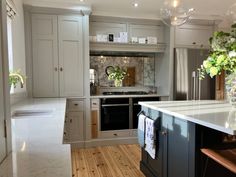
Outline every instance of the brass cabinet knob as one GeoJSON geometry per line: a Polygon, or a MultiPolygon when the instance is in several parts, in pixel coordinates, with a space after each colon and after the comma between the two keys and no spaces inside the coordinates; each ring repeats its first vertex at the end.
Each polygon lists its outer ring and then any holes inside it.
{"type": "Polygon", "coordinates": [[[164,136],[168,135],[167,134],[167,131],[163,131],[160,133],[164,136]]]}
{"type": "Polygon", "coordinates": [[[63,70],[63,68],[61,66],[60,69],[61,73],[63,70]]]}

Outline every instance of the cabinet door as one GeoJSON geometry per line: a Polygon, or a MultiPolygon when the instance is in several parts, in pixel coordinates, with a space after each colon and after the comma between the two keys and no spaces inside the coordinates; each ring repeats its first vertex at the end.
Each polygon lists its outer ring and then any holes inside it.
{"type": "Polygon", "coordinates": [[[120,32],[127,32],[127,24],[125,23],[119,23],[103,22],[91,22],[90,25],[91,26],[90,29],[90,36],[96,36],[98,34],[114,34],[115,37],[119,37],[120,36],[120,32]]]}
{"type": "Polygon", "coordinates": [[[82,42],[83,44],[82,27],[82,17],[78,16],[59,16],[59,65],[60,75],[59,73],[60,79],[60,96],[83,96],[83,60],[83,47],[82,42]]]}
{"type": "Polygon", "coordinates": [[[92,110],[91,113],[91,137],[93,138],[97,138],[98,136],[98,119],[99,115],[98,110],[92,110]]]}
{"type": "Polygon", "coordinates": [[[167,155],[165,158],[166,163],[165,170],[167,171],[168,177],[175,177],[179,176],[184,177],[194,177],[195,171],[194,172],[195,166],[195,158],[194,152],[195,154],[195,148],[194,150],[195,144],[194,125],[189,123],[188,121],[179,119],[165,114],[163,114],[163,127],[166,129],[167,133],[165,143],[165,149],[167,149],[167,155]]]}
{"type": "Polygon", "coordinates": [[[33,53],[33,97],[57,97],[59,93],[58,84],[58,52],[57,29],[57,16],[51,15],[38,15],[34,14],[32,17],[32,31],[33,53]]]}
{"type": "Polygon", "coordinates": [[[155,37],[157,38],[157,42],[159,43],[163,43],[164,41],[164,28],[162,26],[156,25],[137,25],[131,24],[129,27],[130,34],[130,38],[133,37],[155,37]]]}
{"type": "Polygon", "coordinates": [[[213,26],[194,25],[184,25],[175,29],[175,44],[178,46],[201,46],[209,47],[209,39],[212,35],[213,31],[213,26]]]}
{"type": "Polygon", "coordinates": [[[70,142],[74,142],[83,141],[84,139],[84,131],[83,126],[84,128],[83,123],[84,123],[83,118],[84,120],[83,112],[81,111],[79,112],[70,112],[68,113],[69,127],[68,126],[69,130],[69,140],[70,142]]]}
{"type": "Polygon", "coordinates": [[[164,41],[164,28],[163,26],[155,25],[141,25],[131,24],[129,27],[130,34],[130,38],[133,37],[157,37],[158,44],[159,43],[163,43],[164,41]]]}
{"type": "MultiPolygon", "coordinates": [[[[4,108],[4,100],[3,83],[3,79],[2,62],[1,53],[3,52],[0,52],[0,165],[1,163],[1,161],[5,158],[6,154],[6,143],[5,130],[4,119],[5,121],[4,108]]],[[[1,51],[1,46],[0,47],[0,51],[1,51]]],[[[1,35],[0,38],[1,40],[1,35]]],[[[0,44],[1,45],[1,42],[0,44]]]]}

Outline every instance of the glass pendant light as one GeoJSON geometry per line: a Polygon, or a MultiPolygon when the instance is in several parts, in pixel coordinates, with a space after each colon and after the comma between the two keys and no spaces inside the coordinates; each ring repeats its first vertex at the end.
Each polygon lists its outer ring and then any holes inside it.
{"type": "Polygon", "coordinates": [[[231,23],[234,23],[232,24],[236,23],[236,3],[232,5],[228,10],[226,14],[228,17],[231,23]]]}
{"type": "Polygon", "coordinates": [[[178,26],[182,25],[188,21],[190,17],[194,12],[195,11],[194,8],[189,8],[183,7],[179,0],[165,0],[164,3],[163,7],[160,10],[160,16],[163,22],[169,26],[178,26]]]}

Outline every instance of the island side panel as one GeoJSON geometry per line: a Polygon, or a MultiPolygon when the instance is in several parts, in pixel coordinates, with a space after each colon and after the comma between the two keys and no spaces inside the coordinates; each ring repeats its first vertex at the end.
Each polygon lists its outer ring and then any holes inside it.
{"type": "Polygon", "coordinates": [[[167,158],[167,177],[174,177],[178,176],[185,177],[195,177],[195,124],[189,122],[166,114],[162,115],[163,128],[167,132],[166,136],[167,158]]]}

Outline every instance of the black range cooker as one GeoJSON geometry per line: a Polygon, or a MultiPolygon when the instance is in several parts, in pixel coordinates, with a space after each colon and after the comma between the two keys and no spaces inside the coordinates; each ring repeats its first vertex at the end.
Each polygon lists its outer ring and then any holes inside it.
{"type": "Polygon", "coordinates": [[[138,124],[138,120],[137,115],[141,110],[141,106],[137,104],[140,101],[159,101],[159,97],[155,96],[151,97],[150,96],[146,97],[136,97],[138,96],[132,97],[132,95],[146,95],[149,93],[141,91],[139,92],[135,92],[131,91],[133,92],[105,92],[102,94],[107,95],[130,95],[130,97],[103,98],[99,101],[101,101],[100,115],[101,113],[100,125],[101,131],[113,130],[132,129],[136,129],[138,124]]]}

